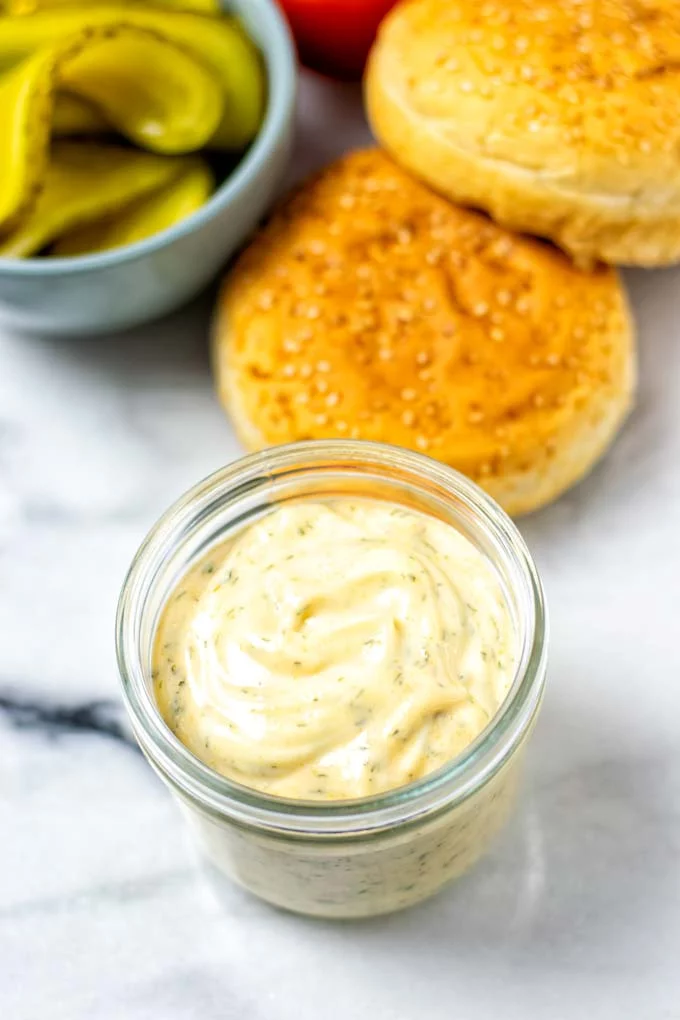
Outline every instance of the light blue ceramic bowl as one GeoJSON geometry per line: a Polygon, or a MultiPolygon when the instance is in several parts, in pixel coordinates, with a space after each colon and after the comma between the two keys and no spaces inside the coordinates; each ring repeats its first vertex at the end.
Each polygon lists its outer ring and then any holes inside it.
{"type": "Polygon", "coordinates": [[[173,227],[139,243],[99,254],[72,258],[14,260],[0,258],[0,322],[16,329],[48,335],[98,334],[126,328],[156,317],[185,303],[211,281],[260,220],[270,204],[287,162],[291,146],[296,82],[296,57],[288,27],[274,0],[223,0],[224,9],[237,14],[264,56],[268,77],[268,109],[260,133],[231,175],[202,209],[173,227]]]}

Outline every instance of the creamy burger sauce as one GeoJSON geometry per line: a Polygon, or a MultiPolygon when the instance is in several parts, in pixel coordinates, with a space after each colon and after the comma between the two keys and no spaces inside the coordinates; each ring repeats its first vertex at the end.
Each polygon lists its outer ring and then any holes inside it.
{"type": "Polygon", "coordinates": [[[464,749],[490,721],[509,691],[517,658],[511,618],[497,578],[482,554],[453,527],[435,519],[381,501],[336,501],[283,505],[233,539],[217,546],[186,575],[165,605],[156,636],[153,665],[156,697],[163,717],[182,742],[213,769],[247,786],[288,798],[333,800],[362,797],[393,789],[430,773],[464,749]]]}

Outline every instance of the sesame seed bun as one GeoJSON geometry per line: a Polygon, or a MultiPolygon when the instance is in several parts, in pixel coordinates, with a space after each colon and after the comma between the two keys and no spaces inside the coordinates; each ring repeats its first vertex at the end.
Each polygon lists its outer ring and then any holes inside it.
{"type": "Polygon", "coordinates": [[[584,266],[596,260],[653,267],[680,260],[680,3],[676,0],[545,0],[409,0],[398,5],[382,24],[366,73],[365,88],[369,117],[377,138],[403,166],[455,201],[483,209],[505,226],[550,238],[584,266]]]}
{"type": "Polygon", "coordinates": [[[426,452],[474,478],[513,515],[529,511],[553,499],[588,471],[611,441],[630,406],[635,374],[634,337],[624,294],[613,270],[579,271],[562,253],[542,242],[511,234],[482,215],[452,205],[406,174],[378,149],[351,154],[333,163],[287,200],[237,262],[221,293],[215,333],[214,359],[219,393],[248,449],[303,439],[349,437],[385,441],[426,452]]]}

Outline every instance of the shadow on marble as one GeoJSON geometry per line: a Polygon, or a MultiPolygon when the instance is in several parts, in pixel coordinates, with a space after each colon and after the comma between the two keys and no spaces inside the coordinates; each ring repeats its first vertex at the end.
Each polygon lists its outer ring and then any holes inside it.
{"type": "Polygon", "coordinates": [[[231,917],[255,913],[274,928],[293,926],[300,938],[328,940],[342,952],[351,944],[355,953],[369,946],[371,954],[408,954],[410,967],[446,970],[453,953],[459,961],[486,954],[506,960],[531,958],[540,967],[596,964],[612,957],[637,958],[643,966],[651,931],[663,931],[665,916],[676,908],[669,893],[675,852],[663,823],[671,800],[663,790],[662,761],[633,755],[623,746],[619,755],[602,754],[600,729],[606,719],[567,718],[575,710],[556,703],[540,725],[538,738],[530,752],[529,772],[518,812],[494,848],[472,872],[432,899],[401,913],[357,922],[333,922],[295,917],[257,903],[245,893],[235,891],[228,898],[231,917]],[[577,760],[571,766],[563,745],[577,731],[577,760]],[[550,749],[560,741],[561,767],[556,771],[548,766],[550,749]]]}

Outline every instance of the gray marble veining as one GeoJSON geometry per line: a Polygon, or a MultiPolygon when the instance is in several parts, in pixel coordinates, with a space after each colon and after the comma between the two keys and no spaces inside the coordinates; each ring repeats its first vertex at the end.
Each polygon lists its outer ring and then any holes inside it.
{"type": "MultiPolygon", "coordinates": [[[[546,581],[552,613],[552,657],[546,706],[528,755],[526,795],[519,813],[493,852],[474,872],[443,895],[405,914],[360,924],[328,924],[283,915],[230,888],[219,905],[203,885],[170,798],[130,741],[118,696],[112,637],[113,612],[122,576],[144,532],[172,499],[201,476],[238,455],[239,447],[213,395],[206,352],[212,294],[170,319],[122,337],[68,343],[0,334],[0,1016],[9,1020],[220,1020],[413,1019],[497,1020],[500,1015],[532,1020],[668,1020],[680,1018],[680,649],[678,611],[680,600],[680,269],[627,275],[640,332],[641,378],[639,404],[614,449],[588,480],[552,507],[521,522],[546,581]]],[[[302,91],[297,175],[367,136],[358,114],[358,93],[315,82],[302,91]]]]}

